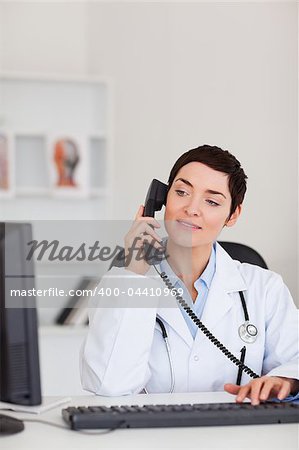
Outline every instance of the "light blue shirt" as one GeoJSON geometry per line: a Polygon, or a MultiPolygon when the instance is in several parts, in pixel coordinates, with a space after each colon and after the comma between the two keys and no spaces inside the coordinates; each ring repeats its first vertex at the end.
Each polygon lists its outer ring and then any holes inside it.
{"type": "MultiPolygon", "coordinates": [[[[212,247],[212,250],[209,261],[202,275],[194,282],[194,286],[198,293],[194,303],[188,290],[182,280],[177,277],[166,259],[162,260],[160,264],[160,270],[165,272],[173,286],[178,289],[179,288],[183,289],[182,297],[188,304],[188,305],[199,318],[201,318],[203,312],[210,288],[216,269],[216,257],[215,242],[212,247]]],[[[180,304],[179,306],[194,340],[198,330],[197,326],[180,304]]]]}

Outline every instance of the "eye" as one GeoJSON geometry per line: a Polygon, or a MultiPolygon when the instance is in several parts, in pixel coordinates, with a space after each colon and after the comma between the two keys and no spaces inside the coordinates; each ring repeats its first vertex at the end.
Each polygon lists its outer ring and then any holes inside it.
{"type": "Polygon", "coordinates": [[[183,195],[184,197],[184,194],[188,195],[185,191],[181,190],[175,190],[175,191],[177,194],[178,195],[182,197],[183,195]]]}
{"type": "Polygon", "coordinates": [[[206,202],[207,200],[207,204],[208,203],[212,206],[220,206],[220,205],[212,200],[207,199],[206,202]]]}

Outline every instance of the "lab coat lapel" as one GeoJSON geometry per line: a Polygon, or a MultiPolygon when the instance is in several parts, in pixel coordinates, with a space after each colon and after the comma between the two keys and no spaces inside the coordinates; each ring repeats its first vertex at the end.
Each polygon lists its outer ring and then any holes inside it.
{"type": "Polygon", "coordinates": [[[212,331],[215,327],[224,317],[232,307],[235,300],[231,294],[235,292],[243,291],[247,289],[247,286],[237,267],[236,263],[220,245],[216,242],[216,271],[211,284],[208,296],[202,317],[202,321],[207,328],[212,331]]]}
{"type": "Polygon", "coordinates": [[[174,302],[174,308],[159,308],[157,311],[157,315],[161,317],[162,320],[168,323],[181,338],[183,338],[187,345],[191,348],[194,341],[190,331],[185,320],[181,311],[177,305],[177,302],[174,296],[170,299],[174,302]]]}
{"type": "MultiPolygon", "coordinates": [[[[176,298],[173,296],[169,295],[165,297],[161,296],[161,306],[157,308],[157,315],[166,323],[173,328],[174,331],[185,341],[187,345],[191,348],[194,342],[193,338],[184,318],[181,311],[178,306],[176,298]]],[[[161,286],[162,291],[166,286],[161,278],[157,273],[152,265],[147,275],[156,280],[161,286]]]]}

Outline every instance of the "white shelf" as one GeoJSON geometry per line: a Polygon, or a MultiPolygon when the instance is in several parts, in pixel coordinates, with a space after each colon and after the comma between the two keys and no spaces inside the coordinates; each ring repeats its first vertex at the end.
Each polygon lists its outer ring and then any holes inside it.
{"type": "MultiPolygon", "coordinates": [[[[36,222],[35,237],[42,226],[41,222],[56,220],[71,221],[83,220],[87,222],[110,218],[112,206],[112,100],[112,89],[111,80],[89,76],[67,76],[56,74],[49,74],[6,72],[1,71],[0,76],[0,133],[7,133],[9,146],[10,190],[0,189],[1,221],[36,222]],[[57,188],[57,167],[53,159],[53,142],[62,136],[76,138],[79,144],[80,160],[76,168],[76,175],[82,186],[81,190],[76,191],[71,188],[57,188]]],[[[78,335],[80,327],[47,327],[41,327],[40,334],[78,335]]],[[[64,306],[61,302],[47,311],[43,305],[39,305],[41,323],[48,323],[47,318],[54,318],[64,306]]],[[[78,264],[73,270],[73,278],[70,283],[72,288],[82,276],[78,264]]],[[[79,239],[84,240],[85,226],[79,230],[79,239]]],[[[82,333],[87,329],[83,326],[82,333]]]]}
{"type": "Polygon", "coordinates": [[[109,183],[107,177],[109,160],[108,155],[108,84],[96,78],[67,77],[27,74],[16,74],[0,73],[0,131],[11,136],[15,163],[14,168],[15,173],[16,195],[39,195],[49,196],[52,191],[59,195],[64,194],[68,196],[73,193],[79,196],[86,190],[86,198],[90,189],[92,196],[99,195],[105,195],[105,188],[109,183]],[[62,160],[62,167],[65,173],[70,170],[67,162],[70,158],[68,142],[74,142],[73,153],[77,147],[79,155],[79,162],[75,165],[73,173],[75,186],[65,187],[58,184],[58,162],[54,159],[55,151],[58,151],[55,143],[66,138],[62,160]]]}

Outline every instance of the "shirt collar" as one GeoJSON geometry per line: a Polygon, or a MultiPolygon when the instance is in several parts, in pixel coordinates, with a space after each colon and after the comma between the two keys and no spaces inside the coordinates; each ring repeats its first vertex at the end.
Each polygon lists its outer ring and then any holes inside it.
{"type": "Polygon", "coordinates": [[[215,273],[216,267],[216,258],[215,243],[213,243],[212,249],[209,261],[203,273],[195,283],[195,288],[197,283],[199,283],[199,280],[201,280],[205,283],[209,290],[211,285],[213,277],[215,273]]]}

